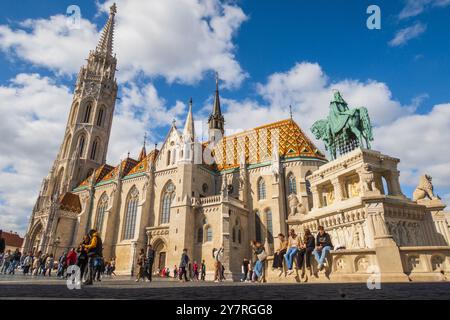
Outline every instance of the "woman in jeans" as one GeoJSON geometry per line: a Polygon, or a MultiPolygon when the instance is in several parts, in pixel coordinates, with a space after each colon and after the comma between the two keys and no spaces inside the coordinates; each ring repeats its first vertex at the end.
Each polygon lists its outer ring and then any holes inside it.
{"type": "Polygon", "coordinates": [[[289,271],[288,270],[288,275],[292,274],[294,272],[293,268],[293,264],[295,256],[297,255],[298,249],[300,245],[300,237],[296,234],[294,229],[291,229],[289,232],[288,245],[288,249],[284,257],[289,271]]]}
{"type": "MultiPolygon", "coordinates": [[[[302,272],[301,277],[304,278],[305,276],[305,269],[303,266],[303,262],[306,261],[306,269],[309,270],[309,274],[312,275],[311,264],[311,255],[315,248],[315,239],[310,230],[309,229],[305,229],[304,231],[305,233],[303,238],[303,242],[300,246],[300,250],[298,251],[297,260],[297,266],[302,269],[302,272]],[[306,260],[305,258],[306,255],[306,260]]],[[[306,275],[306,280],[308,279],[306,275]]]]}
{"type": "Polygon", "coordinates": [[[262,277],[264,273],[264,262],[266,258],[265,250],[262,244],[258,242],[252,240],[251,244],[254,254],[256,258],[256,262],[253,270],[252,281],[253,282],[262,280],[262,277]]]}

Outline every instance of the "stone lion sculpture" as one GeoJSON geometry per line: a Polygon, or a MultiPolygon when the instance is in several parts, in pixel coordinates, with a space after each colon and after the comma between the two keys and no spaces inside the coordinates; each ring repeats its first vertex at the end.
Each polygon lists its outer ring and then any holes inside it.
{"type": "Polygon", "coordinates": [[[362,168],[361,173],[360,175],[362,184],[362,188],[364,192],[375,191],[379,191],[377,187],[376,186],[374,174],[370,165],[366,163],[365,163],[362,168]]]}
{"type": "Polygon", "coordinates": [[[290,211],[289,214],[290,216],[294,216],[298,213],[302,214],[306,214],[306,210],[304,206],[300,202],[297,196],[293,193],[288,196],[288,202],[290,211]]]}
{"type": "Polygon", "coordinates": [[[419,184],[413,193],[413,201],[416,201],[428,198],[429,200],[439,199],[438,197],[434,195],[433,190],[432,177],[427,174],[426,174],[420,177],[420,179],[419,184]]]}

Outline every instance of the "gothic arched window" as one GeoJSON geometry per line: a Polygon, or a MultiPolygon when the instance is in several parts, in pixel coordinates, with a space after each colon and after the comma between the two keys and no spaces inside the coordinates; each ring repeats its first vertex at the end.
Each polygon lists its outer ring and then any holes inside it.
{"type": "Polygon", "coordinates": [[[130,192],[126,204],[126,209],[125,220],[124,225],[123,240],[133,239],[135,235],[135,231],[137,215],[137,210],[139,198],[139,193],[136,187],[133,187],[130,192]]]}
{"type": "Polygon", "coordinates": [[[70,124],[73,125],[76,123],[78,110],[79,106],[79,105],[77,102],[74,107],[71,115],[70,124]]]}
{"type": "Polygon", "coordinates": [[[269,243],[273,243],[273,224],[272,213],[270,209],[267,209],[266,212],[266,221],[268,241],[269,243]]]}
{"type": "Polygon", "coordinates": [[[104,110],[103,106],[102,108],[100,108],[97,118],[97,123],[96,121],[97,126],[102,126],[103,124],[104,110]]]}
{"type": "Polygon", "coordinates": [[[71,137],[70,133],[65,142],[65,144],[63,154],[63,156],[64,158],[68,156],[69,146],[71,141],[72,135],[71,137]]]}
{"type": "Polygon", "coordinates": [[[168,150],[167,159],[166,165],[169,166],[171,162],[171,150],[168,150]]]}
{"type": "Polygon", "coordinates": [[[307,194],[311,194],[311,185],[309,180],[309,176],[311,176],[311,171],[308,171],[305,176],[305,185],[307,194]]]}
{"type": "Polygon", "coordinates": [[[213,240],[213,236],[212,229],[209,225],[206,229],[206,233],[207,237],[206,241],[209,242],[211,242],[213,240]]]}
{"type": "Polygon", "coordinates": [[[297,194],[296,182],[296,178],[295,177],[291,172],[288,177],[288,194],[297,194]]]}
{"type": "Polygon", "coordinates": [[[88,104],[87,104],[86,108],[83,122],[85,123],[89,123],[90,121],[92,108],[92,104],[90,103],[88,104]]]}
{"type": "Polygon", "coordinates": [[[92,146],[91,153],[91,157],[90,155],[91,160],[95,160],[96,159],[98,144],[98,140],[95,140],[92,146]]]}
{"type": "Polygon", "coordinates": [[[203,227],[200,227],[197,231],[197,242],[199,243],[203,243],[203,227]]]}
{"type": "Polygon", "coordinates": [[[100,234],[102,233],[104,218],[106,210],[108,206],[108,197],[105,192],[100,199],[98,206],[96,219],[95,224],[95,228],[100,234]]]}
{"type": "Polygon", "coordinates": [[[169,182],[166,187],[163,194],[162,199],[162,208],[161,213],[160,224],[165,224],[169,223],[170,219],[170,211],[171,203],[175,195],[175,188],[171,181],[169,182]]]}
{"type": "Polygon", "coordinates": [[[261,200],[266,199],[266,187],[265,182],[263,178],[260,178],[258,181],[258,200],[261,200]]]}
{"type": "Polygon", "coordinates": [[[82,157],[84,153],[85,141],[85,136],[83,135],[81,135],[79,139],[78,149],[79,151],[78,153],[79,157],[82,157]]]}

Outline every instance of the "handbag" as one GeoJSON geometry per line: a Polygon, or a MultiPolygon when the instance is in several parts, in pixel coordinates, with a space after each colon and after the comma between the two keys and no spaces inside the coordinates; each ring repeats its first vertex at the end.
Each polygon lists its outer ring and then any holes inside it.
{"type": "Polygon", "coordinates": [[[263,261],[267,258],[267,254],[264,249],[261,253],[257,254],[257,256],[258,260],[263,261]]]}

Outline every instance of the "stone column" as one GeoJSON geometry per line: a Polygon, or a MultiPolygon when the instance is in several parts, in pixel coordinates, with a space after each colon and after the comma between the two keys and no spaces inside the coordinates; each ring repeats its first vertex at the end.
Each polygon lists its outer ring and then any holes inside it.
{"type": "Polygon", "coordinates": [[[321,202],[319,188],[317,185],[313,185],[315,186],[311,186],[311,190],[313,198],[313,208],[317,209],[321,207],[322,207],[321,202]]]}
{"type": "Polygon", "coordinates": [[[379,270],[381,274],[381,279],[400,281],[407,281],[408,279],[404,272],[400,252],[398,247],[389,232],[384,219],[383,210],[383,203],[376,200],[365,203],[368,216],[368,221],[369,229],[371,230],[374,237],[374,244],[377,260],[379,270]]]}
{"type": "Polygon", "coordinates": [[[400,175],[399,171],[392,171],[390,174],[389,184],[390,190],[392,195],[397,196],[404,196],[401,190],[401,188],[399,180],[399,175],[400,175]]]}
{"type": "Polygon", "coordinates": [[[344,198],[345,197],[343,193],[342,182],[340,178],[339,177],[332,180],[333,190],[334,188],[335,201],[342,201],[344,198]]]}

